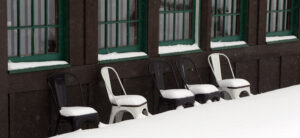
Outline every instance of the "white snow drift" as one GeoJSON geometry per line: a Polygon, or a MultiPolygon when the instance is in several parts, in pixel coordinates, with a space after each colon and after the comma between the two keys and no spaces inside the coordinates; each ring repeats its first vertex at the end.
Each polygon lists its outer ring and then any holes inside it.
{"type": "Polygon", "coordinates": [[[136,138],[215,138],[300,138],[300,85],[290,87],[281,89],[258,95],[235,100],[212,103],[182,110],[175,110],[141,119],[125,121],[115,124],[100,128],[87,130],[78,131],[54,137],[55,138],[136,138]]]}

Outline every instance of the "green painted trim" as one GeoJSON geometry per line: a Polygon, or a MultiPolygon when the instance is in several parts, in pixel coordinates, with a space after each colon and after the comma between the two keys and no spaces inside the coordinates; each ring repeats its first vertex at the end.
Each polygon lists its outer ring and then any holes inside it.
{"type": "Polygon", "coordinates": [[[182,45],[186,44],[186,45],[190,44],[194,44],[195,43],[193,39],[188,39],[186,40],[179,40],[171,41],[173,40],[167,41],[159,42],[159,46],[169,46],[171,45],[184,44],[182,45]]]}
{"type": "Polygon", "coordinates": [[[277,32],[269,32],[265,35],[268,36],[282,36],[289,35],[293,35],[293,32],[291,31],[279,31],[277,32]]]}
{"type": "Polygon", "coordinates": [[[72,67],[68,64],[64,65],[60,65],[48,66],[40,67],[32,68],[17,70],[8,71],[9,74],[16,74],[23,73],[34,72],[41,71],[52,70],[64,68],[67,68],[72,67]]]}
{"type": "Polygon", "coordinates": [[[179,55],[190,54],[202,52],[202,51],[200,48],[199,50],[195,50],[180,52],[168,53],[164,54],[160,54],[159,53],[160,57],[172,56],[179,55]]]}
{"type": "Polygon", "coordinates": [[[150,57],[148,56],[141,56],[137,57],[125,58],[120,59],[108,60],[100,61],[97,63],[101,64],[114,63],[118,62],[129,61],[135,60],[146,59],[150,57]]]}
{"type": "Polygon", "coordinates": [[[269,45],[274,44],[283,43],[292,42],[299,41],[299,39],[297,38],[293,39],[283,40],[268,42],[266,42],[268,46],[269,45]]]}
{"type": "Polygon", "coordinates": [[[129,46],[125,47],[120,47],[110,48],[98,50],[98,53],[101,54],[106,54],[114,52],[122,53],[127,52],[133,52],[142,51],[141,47],[137,46],[129,46]]]}
{"type": "Polygon", "coordinates": [[[211,48],[211,50],[224,50],[237,48],[241,48],[248,47],[248,44],[246,44],[244,45],[229,46],[216,48],[211,48]]]}

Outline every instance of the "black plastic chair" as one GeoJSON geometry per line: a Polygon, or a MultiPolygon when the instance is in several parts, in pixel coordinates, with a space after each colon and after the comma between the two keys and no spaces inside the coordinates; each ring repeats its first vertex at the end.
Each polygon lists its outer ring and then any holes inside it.
{"type": "Polygon", "coordinates": [[[85,104],[84,99],[84,95],[82,90],[82,86],[78,78],[73,74],[65,72],[58,72],[52,74],[48,76],[47,81],[49,86],[51,90],[51,94],[53,98],[58,114],[58,117],[56,121],[54,134],[57,134],[60,122],[64,120],[70,123],[73,131],[79,129],[82,123],[89,122],[96,123],[94,124],[98,126],[99,121],[99,117],[97,111],[94,109],[90,107],[82,106],[67,106],[67,99],[66,84],[66,80],[67,76],[73,78],[78,84],[80,88],[81,96],[81,101],[84,106],[85,104]]]}
{"type": "Polygon", "coordinates": [[[200,84],[201,80],[201,78],[199,74],[199,72],[194,62],[189,58],[184,58],[182,57],[176,60],[176,65],[177,69],[180,74],[184,87],[185,87],[190,90],[195,94],[195,99],[200,103],[205,103],[209,100],[213,101],[219,101],[221,97],[222,93],[218,88],[211,84],[200,84]],[[193,76],[197,77],[198,82],[195,84],[191,83],[191,79],[190,79],[188,74],[187,73],[189,70],[189,68],[191,72],[195,72],[195,74],[193,76]]]}
{"type": "Polygon", "coordinates": [[[159,102],[158,107],[156,111],[159,112],[160,105],[163,103],[167,103],[168,105],[168,109],[173,109],[181,106],[186,107],[184,106],[194,105],[195,99],[194,94],[190,91],[189,90],[180,88],[177,80],[175,72],[172,66],[172,65],[167,62],[158,60],[150,62],[149,67],[148,66],[149,71],[153,76],[153,80],[155,84],[155,88],[156,93],[159,93],[159,102]],[[176,84],[175,83],[176,88],[172,89],[166,89],[165,83],[164,70],[166,69],[168,68],[170,69],[174,80],[175,80],[176,84]]]}

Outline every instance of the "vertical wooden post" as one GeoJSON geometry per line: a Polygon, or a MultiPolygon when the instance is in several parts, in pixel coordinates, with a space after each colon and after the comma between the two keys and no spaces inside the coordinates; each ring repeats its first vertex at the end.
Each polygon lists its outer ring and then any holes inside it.
{"type": "Polygon", "coordinates": [[[211,5],[212,1],[210,0],[202,0],[201,3],[201,18],[200,16],[201,20],[200,33],[201,37],[200,44],[202,50],[208,51],[210,50],[211,26],[211,17],[212,15],[211,10],[212,6],[211,5]]]}
{"type": "Polygon", "coordinates": [[[258,20],[257,25],[258,23],[257,32],[257,44],[260,45],[265,45],[266,43],[265,38],[266,40],[266,26],[267,10],[267,0],[258,0],[258,20]]]}
{"type": "Polygon", "coordinates": [[[85,53],[85,64],[97,64],[98,62],[98,0],[85,0],[85,6],[84,23],[85,33],[84,37],[85,53]]]}
{"type": "Polygon", "coordinates": [[[148,55],[151,57],[156,57],[158,56],[159,38],[159,14],[160,0],[148,0],[148,36],[147,42],[148,50],[148,55]]]}
{"type": "Polygon", "coordinates": [[[83,32],[84,24],[84,1],[80,0],[69,0],[69,56],[70,64],[74,66],[83,65],[84,63],[84,30],[83,32]]]}
{"type": "Polygon", "coordinates": [[[7,50],[8,52],[7,45],[7,5],[6,0],[1,0],[0,3],[0,50],[0,137],[3,138],[8,138],[9,136],[9,125],[8,106],[9,108],[8,101],[8,76],[7,65],[8,57],[7,50]]]}

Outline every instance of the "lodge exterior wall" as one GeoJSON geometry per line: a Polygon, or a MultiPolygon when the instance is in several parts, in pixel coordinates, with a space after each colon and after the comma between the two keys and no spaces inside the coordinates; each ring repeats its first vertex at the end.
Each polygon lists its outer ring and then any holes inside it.
{"type": "MultiPolygon", "coordinates": [[[[198,53],[174,56],[162,57],[158,56],[158,38],[159,14],[158,10],[160,0],[148,0],[148,47],[147,51],[150,58],[138,60],[106,64],[98,64],[97,57],[97,48],[98,50],[97,37],[98,33],[97,26],[97,0],[69,0],[69,56],[70,68],[54,70],[15,74],[8,74],[7,69],[7,47],[6,6],[6,0],[0,0],[0,108],[0,137],[20,138],[18,137],[33,138],[44,137],[48,136],[49,127],[55,117],[54,108],[49,95],[49,89],[46,82],[46,78],[48,74],[56,71],[66,71],[76,74],[80,79],[84,85],[84,90],[89,96],[89,105],[97,109],[100,114],[100,118],[102,122],[107,122],[110,112],[110,105],[103,82],[100,76],[100,68],[104,66],[111,66],[117,69],[126,89],[129,94],[139,94],[145,96],[149,102],[150,112],[155,108],[154,101],[158,98],[153,96],[153,83],[147,67],[149,62],[153,59],[160,59],[168,61],[173,61],[179,57],[188,57],[193,59],[196,63],[201,73],[203,83],[214,83],[214,79],[207,63],[207,56],[213,52],[222,52],[228,55],[233,63],[233,66],[237,76],[249,80],[252,85],[251,90],[256,94],[283,87],[289,86],[300,83],[300,41],[296,41],[269,45],[265,44],[266,8],[266,0],[249,0],[249,24],[248,41],[249,47],[233,49],[214,51],[210,50],[209,46],[210,42],[210,35],[211,13],[210,0],[203,0],[201,6],[201,49],[204,51],[198,53]]],[[[71,97],[74,101],[79,97],[71,97]]],[[[70,88],[76,93],[76,88],[70,88]]]]}

